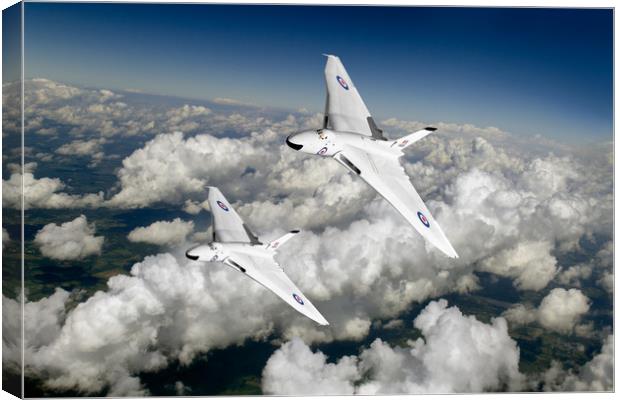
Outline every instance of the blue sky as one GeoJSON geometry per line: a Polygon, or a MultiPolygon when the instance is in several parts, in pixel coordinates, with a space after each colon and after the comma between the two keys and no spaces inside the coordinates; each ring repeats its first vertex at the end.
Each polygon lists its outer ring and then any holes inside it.
{"type": "Polygon", "coordinates": [[[26,76],[47,78],[75,84],[116,89],[138,89],[148,92],[203,99],[227,97],[264,106],[321,111],[324,103],[323,53],[339,54],[376,120],[395,116],[400,119],[493,125],[517,134],[539,134],[572,141],[612,140],[613,11],[594,9],[581,10],[557,9],[350,7],[106,4],[60,4],[26,3],[26,76]]]}
{"type": "Polygon", "coordinates": [[[2,48],[3,66],[2,70],[3,82],[18,80],[21,73],[21,59],[19,56],[21,49],[21,39],[20,35],[21,31],[21,4],[17,3],[3,10],[2,17],[2,22],[3,44],[2,48]]]}

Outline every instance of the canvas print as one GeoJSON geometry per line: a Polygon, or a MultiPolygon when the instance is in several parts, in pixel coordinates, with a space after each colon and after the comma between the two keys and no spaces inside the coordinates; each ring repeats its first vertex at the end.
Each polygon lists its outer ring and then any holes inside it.
{"type": "Polygon", "coordinates": [[[614,391],[613,273],[613,9],[548,8],[25,2],[3,10],[2,223],[3,390],[20,397],[408,394],[507,392],[591,392],[614,391]]]}

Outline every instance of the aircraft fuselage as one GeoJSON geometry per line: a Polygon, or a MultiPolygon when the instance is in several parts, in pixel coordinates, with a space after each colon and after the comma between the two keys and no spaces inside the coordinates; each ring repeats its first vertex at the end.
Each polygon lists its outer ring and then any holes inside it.
{"type": "Polygon", "coordinates": [[[353,132],[348,132],[336,131],[328,129],[312,130],[304,131],[290,135],[286,140],[287,145],[297,151],[310,154],[318,155],[324,157],[335,157],[343,150],[344,146],[349,145],[363,150],[370,153],[386,153],[392,155],[397,154],[399,155],[403,153],[394,146],[392,141],[378,140],[371,137],[353,132]]]}
{"type": "Polygon", "coordinates": [[[253,257],[273,257],[274,251],[266,249],[264,245],[257,245],[245,243],[225,243],[213,242],[211,243],[197,246],[187,250],[186,257],[192,260],[198,261],[217,262],[224,262],[230,257],[232,253],[238,253],[247,255],[253,257]]]}

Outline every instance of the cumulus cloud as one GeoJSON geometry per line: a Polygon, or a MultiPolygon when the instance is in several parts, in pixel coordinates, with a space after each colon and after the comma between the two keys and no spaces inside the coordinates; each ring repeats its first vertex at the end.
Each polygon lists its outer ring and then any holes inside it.
{"type": "Polygon", "coordinates": [[[253,104],[234,99],[230,98],[218,97],[212,100],[214,103],[222,105],[245,106],[254,106],[253,104]]]}
{"type": "MultiPolygon", "coordinates": [[[[214,134],[233,131],[247,134],[254,130],[262,130],[268,127],[280,127],[291,123],[286,120],[282,123],[265,116],[267,111],[258,115],[244,115],[238,112],[239,106],[251,106],[231,99],[219,98],[211,103],[232,106],[228,111],[224,110],[215,113],[206,105],[186,104],[179,107],[166,107],[157,102],[134,101],[130,90],[123,94],[107,90],[83,88],[44,79],[26,79],[24,83],[26,134],[57,137],[59,132],[57,127],[62,126],[68,128],[62,132],[77,138],[95,133],[104,138],[153,135],[177,131],[182,131],[188,134],[206,130],[214,134]]],[[[18,82],[3,85],[3,103],[7,105],[3,114],[3,126],[7,132],[18,133],[20,129],[14,122],[19,121],[20,109],[19,102],[10,100],[19,98],[21,86],[18,82]]]]}
{"type": "Polygon", "coordinates": [[[103,159],[105,155],[102,149],[102,145],[108,141],[104,138],[95,138],[87,140],[75,140],[65,144],[56,149],[55,153],[64,156],[89,156],[92,160],[91,166],[95,165],[103,159]]]}
{"type": "Polygon", "coordinates": [[[102,144],[106,143],[106,138],[98,138],[100,139],[80,140],[75,140],[71,142],[65,144],[58,148],[56,151],[57,154],[68,155],[94,155],[100,153],[102,144]]]}
{"type": "Polygon", "coordinates": [[[563,370],[559,362],[553,360],[551,368],[544,373],[544,390],[549,391],[569,391],[573,392],[596,391],[614,391],[614,335],[608,335],[604,342],[600,353],[596,355],[588,362],[576,371],[567,371],[563,370]]]}
{"type": "Polygon", "coordinates": [[[103,137],[110,137],[116,135],[132,135],[148,132],[148,128],[142,122],[148,118],[143,108],[130,109],[125,102],[120,101],[123,96],[108,90],[90,89],[81,88],[44,79],[30,79],[24,81],[25,115],[27,123],[25,129],[26,134],[51,135],[57,135],[57,131],[51,127],[60,125],[70,127],[67,133],[72,136],[81,136],[92,132],[96,132],[103,137]],[[137,117],[143,120],[138,122],[137,117]]]}
{"type": "Polygon", "coordinates": [[[483,260],[481,270],[493,272],[499,275],[514,278],[515,286],[521,289],[539,290],[545,287],[551,280],[557,271],[556,260],[551,254],[553,248],[550,242],[533,242],[526,241],[515,244],[517,245],[503,250],[483,260]]]}
{"type": "MultiPolygon", "coordinates": [[[[470,124],[462,124],[438,122],[432,124],[433,126],[442,131],[468,135],[468,136],[489,138],[493,139],[504,138],[508,137],[508,133],[496,127],[491,126],[487,127],[480,127],[470,124]]],[[[396,129],[399,131],[414,132],[425,128],[430,125],[428,122],[400,120],[396,118],[391,118],[381,121],[382,126],[388,129],[396,129]]]]}
{"type": "MultiPolygon", "coordinates": [[[[13,163],[8,163],[7,165],[7,169],[9,170],[11,174],[18,174],[22,172],[22,166],[21,164],[13,163]]],[[[35,162],[28,162],[23,165],[23,172],[29,173],[33,173],[36,168],[39,165],[35,162]]]]}
{"type": "Polygon", "coordinates": [[[8,232],[3,226],[2,231],[2,244],[4,248],[11,240],[8,232]]]}
{"type": "Polygon", "coordinates": [[[578,289],[573,288],[568,290],[561,288],[555,288],[548,293],[543,299],[537,309],[519,304],[506,311],[504,315],[508,320],[516,324],[527,324],[536,321],[545,328],[554,331],[562,333],[571,333],[583,315],[587,313],[590,307],[590,300],[578,289]]]}
{"type": "MultiPolygon", "coordinates": [[[[214,130],[221,125],[222,129],[248,133],[240,137],[220,137],[210,134],[187,135],[188,131],[159,134],[123,160],[123,164],[118,172],[119,190],[108,202],[108,206],[126,208],[146,207],[156,203],[181,204],[191,205],[204,201],[206,194],[206,185],[218,186],[228,195],[232,194],[247,201],[268,197],[264,192],[268,189],[283,197],[303,185],[294,176],[292,167],[299,166],[298,171],[305,171],[314,179],[318,177],[325,183],[329,181],[333,172],[338,171],[336,179],[347,174],[336,165],[323,163],[325,160],[303,160],[285,149],[284,140],[286,134],[315,123],[314,116],[306,116],[300,119],[290,116],[278,123],[262,118],[251,120],[242,115],[211,115],[211,112],[199,111],[184,106],[182,110],[174,109],[168,112],[172,127],[183,123],[185,116],[195,123],[194,113],[211,118],[207,126],[214,130]],[[325,165],[330,169],[321,171],[325,165]]],[[[306,187],[302,194],[311,198],[315,188],[306,187]]],[[[339,196],[332,195],[328,203],[335,204],[339,196]]],[[[320,203],[321,198],[313,200],[312,205],[320,203]]],[[[194,207],[188,209],[193,212],[198,211],[194,207]]]]}
{"type": "Polygon", "coordinates": [[[569,267],[565,269],[559,274],[557,279],[559,283],[563,285],[570,286],[577,286],[577,287],[581,285],[581,281],[590,278],[592,274],[592,267],[587,264],[578,264],[569,267]]]}
{"type": "Polygon", "coordinates": [[[286,343],[270,357],[263,372],[263,392],[270,394],[303,395],[338,394],[387,394],[481,392],[487,390],[511,389],[516,390],[522,386],[524,378],[518,369],[519,350],[515,342],[509,337],[506,322],[503,318],[494,319],[491,324],[485,324],[470,316],[465,316],[455,307],[448,308],[445,299],[429,304],[414,321],[414,326],[422,332],[423,338],[408,342],[408,348],[393,347],[379,339],[375,340],[368,349],[364,349],[358,356],[346,356],[334,363],[327,362],[326,356],[319,351],[314,353],[298,337],[286,343]]]}
{"type": "Polygon", "coordinates": [[[592,269],[596,277],[598,278],[596,282],[610,294],[613,294],[614,284],[614,272],[613,268],[614,264],[614,252],[613,241],[610,240],[598,251],[594,260],[592,269]]]}
{"type": "Polygon", "coordinates": [[[2,360],[3,368],[10,371],[17,372],[21,372],[22,346],[21,339],[21,305],[19,301],[7,297],[3,295],[2,300],[2,360]]]}
{"type": "Polygon", "coordinates": [[[202,106],[198,106],[185,104],[181,107],[169,110],[165,115],[169,118],[164,122],[169,130],[177,130],[185,132],[195,131],[199,127],[201,122],[204,122],[205,118],[213,112],[209,108],[202,106]]]}
{"type": "Polygon", "coordinates": [[[400,319],[394,319],[389,321],[385,324],[381,326],[385,329],[398,329],[403,327],[404,325],[404,321],[400,319]]]}
{"type": "Polygon", "coordinates": [[[186,386],[182,381],[176,381],[175,384],[175,391],[177,396],[182,396],[191,393],[191,387],[186,386]]]}
{"type": "Polygon", "coordinates": [[[68,208],[94,208],[100,206],[103,201],[103,191],[96,194],[69,194],[61,191],[67,187],[59,178],[35,178],[33,172],[27,172],[23,174],[17,173],[12,173],[8,180],[2,180],[2,186],[3,206],[17,209],[21,208],[21,186],[23,180],[24,200],[24,209],[39,208],[55,209],[68,208]]]}
{"type": "Polygon", "coordinates": [[[275,394],[298,395],[349,395],[355,392],[354,382],[358,381],[362,376],[357,365],[357,357],[343,357],[336,363],[328,363],[325,355],[319,351],[315,353],[299,338],[295,338],[286,343],[270,357],[263,372],[262,387],[264,393],[270,395],[275,394]]]}
{"type": "Polygon", "coordinates": [[[613,272],[605,271],[597,282],[602,287],[603,287],[608,293],[613,294],[614,284],[614,276],[613,272]]]}
{"type": "Polygon", "coordinates": [[[613,291],[613,241],[609,240],[600,247],[596,254],[585,261],[564,267],[556,277],[556,281],[563,286],[583,287],[586,285],[591,285],[592,281],[611,294],[613,291]]]}
{"type": "Polygon", "coordinates": [[[208,209],[208,204],[206,201],[202,203],[194,202],[190,200],[186,200],[183,207],[183,211],[184,211],[189,214],[193,215],[197,215],[198,213],[204,209],[208,209]]]}
{"type": "Polygon", "coordinates": [[[162,246],[166,245],[169,246],[184,242],[189,234],[194,230],[194,223],[191,221],[184,221],[179,218],[177,218],[172,221],[157,221],[146,227],[138,227],[131,231],[127,236],[129,241],[134,242],[142,242],[154,244],[162,246]]]}
{"type": "MultiPolygon", "coordinates": [[[[180,204],[189,195],[198,193],[204,196],[207,185],[225,180],[230,180],[230,176],[241,176],[247,165],[252,165],[253,160],[264,155],[265,149],[255,148],[249,140],[219,139],[209,135],[201,135],[184,140],[182,132],[177,132],[169,135],[160,135],[146,144],[144,148],[138,150],[123,160],[123,166],[118,173],[122,190],[108,201],[109,206],[128,207],[142,207],[162,201],[180,204]]],[[[230,182],[235,186],[239,182],[230,182]]]]}
{"type": "Polygon", "coordinates": [[[562,332],[568,332],[574,327],[579,318],[589,310],[590,302],[588,298],[578,289],[571,289],[567,290],[560,288],[556,288],[551,291],[542,301],[538,309],[538,320],[545,328],[562,332]]]}
{"type": "Polygon", "coordinates": [[[45,225],[42,229],[38,231],[34,239],[34,243],[39,246],[41,252],[44,256],[60,260],[72,260],[81,259],[91,255],[100,254],[104,240],[104,236],[94,236],[95,230],[94,224],[88,224],[87,219],[84,215],[82,215],[73,220],[59,225],[52,223],[45,225]]]}
{"type": "Polygon", "coordinates": [[[507,320],[516,325],[524,325],[529,324],[534,322],[538,320],[537,310],[533,307],[522,304],[516,304],[504,312],[503,315],[507,320]]]}
{"type": "Polygon", "coordinates": [[[22,320],[21,303],[17,300],[3,296],[2,300],[3,318],[3,346],[2,357],[4,366],[17,372],[21,373],[22,343],[24,347],[24,356],[26,360],[41,347],[57,336],[61,327],[61,322],[65,314],[65,303],[69,297],[69,292],[59,288],[50,296],[34,302],[26,302],[24,306],[24,343],[21,342],[21,324],[22,320]]]}

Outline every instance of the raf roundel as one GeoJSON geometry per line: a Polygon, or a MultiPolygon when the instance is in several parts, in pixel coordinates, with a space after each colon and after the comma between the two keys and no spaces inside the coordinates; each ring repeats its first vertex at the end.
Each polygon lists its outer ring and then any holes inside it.
{"type": "Polygon", "coordinates": [[[322,148],[316,153],[319,155],[324,155],[328,150],[327,146],[322,148]]]}
{"type": "Polygon", "coordinates": [[[337,76],[336,78],[338,82],[345,90],[349,90],[349,87],[347,83],[341,76],[337,76]]]}
{"type": "Polygon", "coordinates": [[[294,293],[293,292],[293,297],[300,305],[304,305],[304,303],[300,296],[294,293]]]}
{"type": "Polygon", "coordinates": [[[222,202],[218,200],[216,203],[217,203],[220,208],[227,212],[229,211],[229,208],[222,202]]]}
{"type": "Polygon", "coordinates": [[[428,229],[430,226],[430,224],[428,220],[424,214],[422,212],[418,211],[417,214],[418,217],[424,226],[425,225],[428,229]]]}

